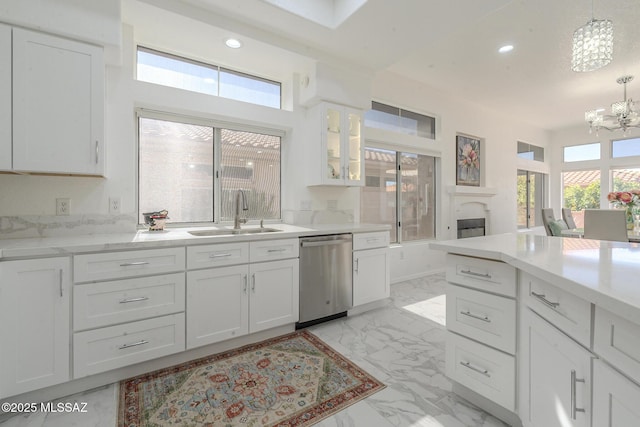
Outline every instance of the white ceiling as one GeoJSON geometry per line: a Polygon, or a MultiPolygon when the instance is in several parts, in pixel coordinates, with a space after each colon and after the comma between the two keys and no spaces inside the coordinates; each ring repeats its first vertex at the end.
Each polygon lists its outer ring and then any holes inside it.
{"type": "MultiPolygon", "coordinates": [[[[269,54],[273,58],[273,45],[284,58],[289,54],[291,64],[295,57],[337,62],[373,72],[388,70],[448,93],[550,130],[583,123],[584,110],[602,107],[608,109],[611,102],[621,100],[624,92],[615,79],[626,74],[636,75],[636,79],[628,85],[628,96],[640,98],[640,0],[594,0],[594,18],[612,19],[614,27],[614,50],[612,63],[602,69],[587,73],[576,73],[570,70],[572,32],[591,19],[591,1],[584,0],[369,0],[337,28],[331,29],[287,12],[264,0],[140,0],[146,3],[179,13],[215,29],[218,38],[233,34],[244,38],[246,48],[254,48],[255,54],[269,54]],[[516,47],[510,54],[499,54],[496,49],[505,44],[511,44],[516,47]]],[[[124,20],[135,7],[123,7],[124,20]]],[[[144,29],[136,23],[136,31],[144,33],[144,29]]],[[[148,29],[148,36],[158,33],[148,29]]]]}

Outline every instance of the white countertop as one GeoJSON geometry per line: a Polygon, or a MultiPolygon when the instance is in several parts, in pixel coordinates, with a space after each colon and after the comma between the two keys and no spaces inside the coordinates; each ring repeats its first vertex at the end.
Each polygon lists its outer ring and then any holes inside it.
{"type": "MultiPolygon", "coordinates": [[[[211,229],[231,229],[231,226],[176,228],[168,228],[163,231],[150,231],[142,230],[132,233],[80,235],[76,236],[20,239],[6,239],[0,240],[0,259],[69,255],[79,253],[95,252],[109,250],[143,249],[152,248],[188,245],[295,238],[306,236],[342,233],[354,233],[389,230],[389,226],[376,224],[318,224],[299,226],[278,223],[274,224],[265,224],[265,228],[274,228],[282,231],[265,233],[234,235],[208,236],[196,236],[189,234],[189,231],[211,229]]],[[[260,228],[252,225],[241,227],[245,229],[260,228]]]]}
{"type": "Polygon", "coordinates": [[[640,324],[640,244],[613,242],[573,238],[551,237],[521,233],[511,233],[490,236],[435,242],[430,244],[431,248],[458,254],[498,260],[505,262],[630,320],[640,324]]]}

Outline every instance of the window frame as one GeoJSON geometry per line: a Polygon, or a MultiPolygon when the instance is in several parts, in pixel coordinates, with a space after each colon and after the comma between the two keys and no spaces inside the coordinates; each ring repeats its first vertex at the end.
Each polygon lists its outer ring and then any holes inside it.
{"type": "MultiPolygon", "coordinates": [[[[168,111],[161,111],[145,108],[135,108],[136,147],[136,165],[135,206],[137,229],[146,229],[145,223],[140,223],[140,166],[140,143],[139,122],[140,118],[168,121],[194,125],[212,127],[213,133],[213,221],[167,223],[166,228],[195,227],[202,227],[231,224],[233,220],[221,220],[222,208],[221,198],[222,194],[221,171],[222,171],[221,134],[222,129],[243,132],[265,134],[280,138],[280,169],[278,174],[280,185],[280,207],[279,218],[264,219],[264,223],[281,223],[283,219],[283,210],[282,206],[283,194],[283,181],[282,177],[283,171],[283,146],[287,140],[287,132],[282,129],[257,126],[225,121],[193,115],[189,115],[168,111]]],[[[256,218],[248,221],[257,223],[260,219],[256,218]]]]}
{"type": "Polygon", "coordinates": [[[278,109],[282,110],[283,101],[282,96],[282,82],[256,75],[236,70],[230,68],[193,59],[183,56],[147,47],[143,45],[136,45],[134,67],[136,80],[152,84],[178,89],[210,96],[216,96],[221,98],[228,99],[269,108],[277,108],[272,106],[229,97],[221,96],[221,79],[220,77],[221,71],[238,76],[266,83],[277,85],[278,89],[278,109]],[[191,90],[159,83],[151,82],[144,80],[139,80],[138,73],[138,53],[139,51],[177,61],[179,61],[213,70],[217,73],[216,90],[215,95],[209,93],[191,90]]]}

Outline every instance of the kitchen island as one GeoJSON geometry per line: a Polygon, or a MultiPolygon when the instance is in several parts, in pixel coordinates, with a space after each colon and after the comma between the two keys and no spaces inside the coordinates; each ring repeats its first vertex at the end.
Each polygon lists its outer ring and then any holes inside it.
{"type": "Polygon", "coordinates": [[[640,425],[640,352],[640,245],[635,244],[512,233],[431,243],[431,248],[447,251],[447,375],[454,380],[456,392],[513,425],[537,426],[619,426],[640,425]]]}

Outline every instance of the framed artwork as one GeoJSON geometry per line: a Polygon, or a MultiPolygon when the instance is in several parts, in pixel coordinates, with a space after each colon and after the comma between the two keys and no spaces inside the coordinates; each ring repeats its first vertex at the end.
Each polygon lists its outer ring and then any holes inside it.
{"type": "Polygon", "coordinates": [[[481,141],[477,138],[460,135],[456,135],[456,185],[471,186],[480,186],[480,175],[481,171],[480,166],[481,141]]]}

